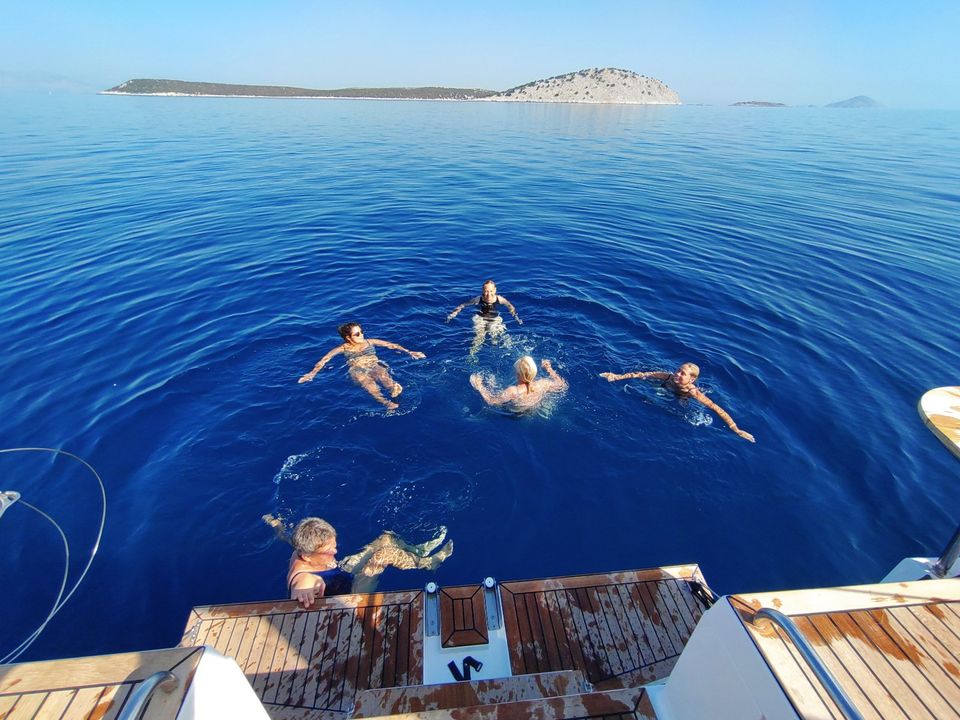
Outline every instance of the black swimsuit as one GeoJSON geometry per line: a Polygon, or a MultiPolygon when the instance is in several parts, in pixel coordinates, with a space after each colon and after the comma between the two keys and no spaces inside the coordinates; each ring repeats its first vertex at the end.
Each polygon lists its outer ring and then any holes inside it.
{"type": "Polygon", "coordinates": [[[352,589],[353,575],[349,573],[338,566],[328,570],[316,572],[304,571],[297,572],[291,579],[288,585],[288,592],[292,592],[292,584],[296,577],[305,573],[314,575],[320,577],[324,582],[324,591],[323,596],[328,597],[337,595],[350,594],[352,589]]]}
{"type": "Polygon", "coordinates": [[[499,303],[498,298],[491,302],[487,302],[481,297],[478,303],[478,315],[486,319],[493,319],[499,317],[499,303]]]}

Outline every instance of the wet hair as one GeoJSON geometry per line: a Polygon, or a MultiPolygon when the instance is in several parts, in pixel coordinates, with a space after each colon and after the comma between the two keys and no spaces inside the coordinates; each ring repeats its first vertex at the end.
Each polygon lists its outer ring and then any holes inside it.
{"type": "Polygon", "coordinates": [[[531,383],[537,375],[537,364],[531,356],[527,355],[517,360],[514,367],[518,381],[525,383],[531,383]]]}
{"type": "Polygon", "coordinates": [[[482,288],[486,288],[487,286],[491,285],[495,287],[496,285],[495,281],[492,279],[488,279],[483,282],[482,287],[482,288]]]}
{"type": "Polygon", "coordinates": [[[338,331],[339,335],[346,341],[349,341],[350,335],[351,337],[351,332],[354,327],[358,328],[360,327],[359,323],[355,322],[350,322],[339,326],[338,331]]]}
{"type": "Polygon", "coordinates": [[[690,371],[693,376],[694,382],[699,376],[700,372],[700,368],[696,364],[687,362],[680,366],[681,369],[686,368],[690,371]]]}
{"type": "Polygon", "coordinates": [[[323,519],[315,517],[307,517],[299,522],[293,532],[291,539],[292,545],[298,554],[312,554],[332,540],[336,538],[336,532],[332,525],[323,519]]]}

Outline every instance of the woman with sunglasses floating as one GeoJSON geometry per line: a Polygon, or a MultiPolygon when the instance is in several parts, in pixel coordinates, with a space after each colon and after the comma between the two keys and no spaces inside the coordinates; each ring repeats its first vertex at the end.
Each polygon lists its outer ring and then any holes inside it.
{"type": "Polygon", "coordinates": [[[379,386],[388,391],[391,398],[397,398],[404,388],[391,377],[388,366],[377,359],[375,347],[379,346],[406,353],[415,359],[421,359],[425,357],[424,353],[409,350],[397,344],[377,339],[365,339],[359,323],[348,323],[339,327],[338,332],[345,342],[324,355],[311,371],[299,378],[299,383],[310,382],[323,367],[335,356],[342,353],[346,356],[348,371],[352,379],[364,388],[371,396],[390,410],[396,409],[399,405],[383,396],[379,386]]]}

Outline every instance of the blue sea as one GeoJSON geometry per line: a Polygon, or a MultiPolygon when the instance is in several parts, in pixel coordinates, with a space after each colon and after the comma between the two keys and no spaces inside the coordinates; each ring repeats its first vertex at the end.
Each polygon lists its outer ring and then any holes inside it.
{"type": "MultiPolygon", "coordinates": [[[[915,402],[930,387],[960,384],[960,241],[960,113],[877,109],[580,106],[484,103],[53,96],[4,98],[0,126],[0,447],[58,447],[86,458],[103,476],[107,497],[106,528],[89,574],[23,659],[145,649],[177,644],[191,606],[281,598],[290,549],[261,518],[323,516],[337,527],[343,555],[387,529],[420,543],[446,527],[455,553],[437,572],[387,570],[381,589],[473,583],[488,575],[506,580],[697,562],[717,593],[874,582],[905,556],[939,554],[960,519],[960,465],[921,424],[915,402]],[[378,353],[405,388],[398,411],[389,414],[349,379],[341,355],[307,385],[296,381],[339,341],[337,325],[356,319],[370,336],[426,353],[422,361],[383,348],[378,353]],[[570,388],[535,413],[520,417],[485,408],[467,378],[478,371],[508,384],[513,361],[525,353],[551,360],[570,388]],[[757,440],[743,441],[707,410],[643,381],[607,383],[597,373],[674,368],[688,360],[701,366],[700,386],[757,440]],[[471,312],[443,321],[491,277],[525,323],[506,318],[507,335],[470,358],[471,312]]],[[[41,624],[58,594],[65,558],[60,536],[41,516],[15,504],[0,518],[0,656],[41,624]]],[[[11,452],[0,456],[0,490],[14,490],[60,523],[69,540],[71,583],[89,558],[99,519],[99,491],[93,477],[70,459],[11,452]]]]}

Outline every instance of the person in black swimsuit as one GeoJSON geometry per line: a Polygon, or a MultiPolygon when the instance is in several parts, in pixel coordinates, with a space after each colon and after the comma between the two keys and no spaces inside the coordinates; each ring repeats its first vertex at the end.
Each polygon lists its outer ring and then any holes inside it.
{"type": "Polygon", "coordinates": [[[425,357],[423,352],[411,351],[398,344],[376,339],[365,339],[359,323],[351,322],[338,327],[338,332],[345,342],[324,355],[311,371],[299,378],[298,383],[311,382],[316,375],[334,356],[342,353],[346,356],[348,369],[351,378],[365,389],[371,396],[391,411],[400,406],[395,402],[384,397],[379,386],[390,392],[390,398],[397,398],[403,390],[402,386],[392,378],[388,366],[377,359],[375,347],[379,346],[407,353],[414,359],[421,359],[425,357]]]}
{"type": "MultiPolygon", "coordinates": [[[[337,544],[336,530],[326,521],[316,517],[308,517],[298,523],[290,539],[294,547],[287,574],[287,587],[290,598],[309,609],[317,598],[352,593],[373,592],[379,575],[388,567],[435,570],[453,552],[453,541],[443,542],[447,531],[443,527],[437,537],[420,545],[408,545],[393,533],[385,532],[358,553],[336,562],[337,544]]],[[[271,517],[268,523],[278,529],[278,522],[271,517]]]]}
{"type": "Polygon", "coordinates": [[[493,342],[498,341],[504,334],[506,329],[499,312],[499,306],[502,305],[507,308],[518,324],[523,325],[514,307],[506,298],[498,294],[496,285],[492,279],[488,279],[483,283],[481,295],[467,300],[452,311],[447,318],[447,322],[453,319],[466,307],[470,305],[477,305],[477,311],[473,320],[475,335],[470,352],[471,357],[475,356],[488,334],[493,342]]]}
{"type": "Polygon", "coordinates": [[[684,363],[673,373],[662,371],[641,371],[622,374],[617,374],[609,372],[599,374],[610,382],[629,379],[651,379],[661,381],[663,387],[673,391],[679,398],[691,398],[699,402],[717,414],[733,432],[742,438],[755,443],[755,437],[748,432],[740,429],[732,418],[723,408],[712,401],[708,396],[695,386],[700,370],[695,363],[684,363]]]}

